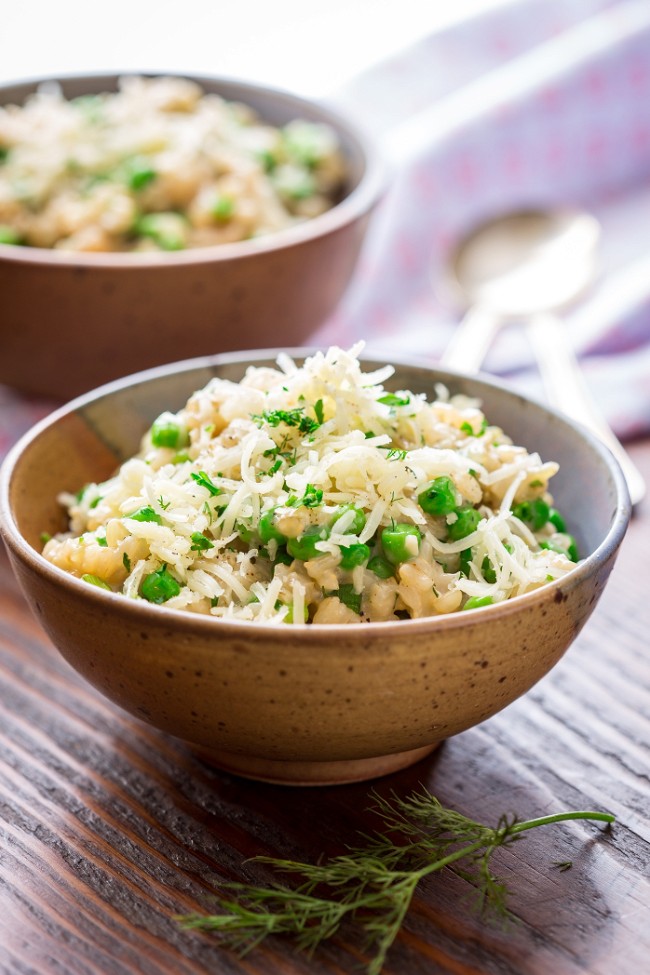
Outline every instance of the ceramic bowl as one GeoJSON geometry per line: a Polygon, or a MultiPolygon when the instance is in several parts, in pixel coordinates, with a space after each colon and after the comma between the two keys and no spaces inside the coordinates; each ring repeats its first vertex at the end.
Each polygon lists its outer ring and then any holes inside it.
{"type": "MultiPolygon", "coordinates": [[[[383,170],[372,145],[364,135],[326,107],[295,96],[255,85],[197,76],[202,89],[251,106],[272,124],[281,125],[297,117],[330,124],[337,132],[347,164],[348,180],[343,198],[332,210],[300,225],[256,240],[163,254],[74,254],[39,248],[0,245],[0,293],[2,297],[2,353],[0,357],[0,381],[23,391],[64,401],[118,377],[167,362],[231,350],[302,343],[336,308],[351,278],[371,214],[383,191],[383,170]]],[[[57,78],[66,97],[116,90],[118,75],[57,78]]],[[[0,86],[0,104],[21,104],[43,80],[0,86]]]]}
{"type": "Polygon", "coordinates": [[[503,426],[515,441],[562,465],[553,482],[556,502],[570,523],[585,559],[562,579],[511,601],[445,617],[359,625],[313,625],[303,628],[238,621],[226,622],[136,601],[88,585],[53,566],[40,555],[39,533],[65,530],[65,517],[56,500],[57,494],[109,476],[118,464],[137,450],[141,436],[163,409],[176,410],[215,374],[238,382],[248,364],[274,365],[274,352],[218,356],[159,368],[110,385],[74,401],[39,424],[18,443],[4,463],[0,477],[0,523],[14,568],[28,601],[48,634],[70,664],[112,701],[140,719],[188,742],[213,764],[245,776],[283,783],[322,784],[371,778],[407,766],[427,754],[443,740],[489,718],[531,688],[558,662],[590,616],[606,584],[629,519],[629,500],[622,476],[610,453],[589,434],[561,416],[486,379],[467,378],[410,364],[399,365],[388,387],[432,394],[435,382],[444,381],[452,391],[480,397],[490,422],[503,426]]]}

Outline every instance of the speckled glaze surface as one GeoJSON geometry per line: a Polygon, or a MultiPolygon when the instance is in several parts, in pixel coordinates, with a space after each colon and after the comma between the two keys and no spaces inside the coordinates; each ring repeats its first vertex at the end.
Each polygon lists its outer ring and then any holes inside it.
{"type": "Polygon", "coordinates": [[[0,524],[17,576],[36,615],[67,661],[110,699],[139,718],[190,743],[205,759],[244,776],[293,784],[320,784],[358,780],[386,774],[421,758],[443,740],[486,719],[526,692],[556,664],[588,619],[606,584],[629,519],[629,502],[623,479],[611,455],[586,433],[558,415],[495,384],[410,365],[400,365],[388,386],[432,394],[435,382],[446,381],[452,390],[479,396],[491,421],[504,427],[517,442],[560,462],[561,470],[554,480],[555,498],[573,527],[585,560],[562,580],[515,600],[466,613],[420,620],[350,626],[311,626],[302,628],[219,621],[127,599],[89,586],[53,567],[39,555],[39,533],[63,529],[65,519],[55,500],[57,493],[109,475],[120,461],[136,451],[141,436],[162,408],[176,409],[214,374],[239,380],[247,363],[272,364],[275,354],[263,352],[248,358],[244,355],[221,356],[156,370],[112,385],[73,402],[31,431],[7,458],[0,474],[0,524]]]}
{"type": "MultiPolygon", "coordinates": [[[[64,400],[135,371],[184,358],[262,346],[299,344],[332,313],[350,281],[372,211],[382,194],[384,173],[373,148],[364,136],[328,108],[279,91],[221,79],[197,77],[204,90],[250,105],[272,124],[283,124],[296,117],[327,122],[337,130],[350,173],[345,197],[336,207],[316,219],[265,238],[160,255],[78,254],[0,244],[0,293],[2,297],[2,354],[0,358],[0,381],[24,391],[64,400]]],[[[66,97],[115,90],[117,75],[59,79],[66,97]]],[[[0,104],[22,103],[39,81],[0,86],[0,104]]]]}

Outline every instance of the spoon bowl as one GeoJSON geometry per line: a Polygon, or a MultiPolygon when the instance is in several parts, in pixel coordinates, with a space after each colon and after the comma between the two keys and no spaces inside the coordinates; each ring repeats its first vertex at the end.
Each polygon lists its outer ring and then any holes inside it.
{"type": "Polygon", "coordinates": [[[453,290],[469,309],[441,358],[445,368],[472,374],[479,370],[495,335],[503,323],[519,320],[525,324],[550,404],[584,425],[599,437],[613,453],[624,473],[632,503],[637,504],[646,493],[644,479],[602,416],[583,377],[575,352],[557,313],[579,298],[593,281],[597,271],[597,247],[600,236],[600,224],[592,215],[576,209],[562,208],[554,210],[521,210],[492,219],[474,229],[457,247],[450,261],[450,279],[453,290]]]}
{"type": "Polygon", "coordinates": [[[564,209],[555,211],[529,210],[514,213],[484,223],[460,243],[452,259],[451,270],[456,290],[472,303],[478,303],[505,317],[521,317],[566,306],[584,292],[595,276],[600,226],[595,217],[581,211],[564,209]]]}

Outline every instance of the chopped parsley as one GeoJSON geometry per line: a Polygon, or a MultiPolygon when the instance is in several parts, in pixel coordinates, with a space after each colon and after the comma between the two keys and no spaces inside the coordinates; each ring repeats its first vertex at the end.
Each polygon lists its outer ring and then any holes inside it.
{"type": "Polygon", "coordinates": [[[473,427],[468,421],[464,421],[460,426],[460,430],[469,436],[479,437],[483,435],[487,429],[488,423],[486,418],[483,418],[479,432],[475,432],[473,427]]]}
{"type": "Polygon", "coordinates": [[[322,504],[323,493],[322,489],[317,489],[311,484],[307,484],[303,496],[299,499],[294,496],[290,497],[285,504],[289,507],[298,507],[302,506],[310,508],[315,508],[322,504]]]}
{"type": "Polygon", "coordinates": [[[201,471],[198,473],[192,472],[191,477],[194,481],[207,490],[212,496],[216,496],[222,493],[222,489],[216,486],[205,471],[201,471]]]}
{"type": "Polygon", "coordinates": [[[361,609],[361,594],[356,592],[352,584],[343,584],[337,590],[326,593],[330,596],[336,596],[343,604],[356,613],[360,615],[361,609]]]}
{"type": "Polygon", "coordinates": [[[392,407],[409,405],[410,401],[410,396],[402,397],[389,393],[377,399],[378,403],[392,407]]]}
{"type": "Polygon", "coordinates": [[[252,414],[252,418],[260,427],[264,421],[273,427],[277,427],[282,424],[292,427],[296,427],[300,433],[307,434],[312,433],[322,424],[319,421],[306,416],[303,407],[286,410],[281,409],[275,410],[266,410],[261,414],[252,414]]]}
{"type": "Polygon", "coordinates": [[[192,543],[191,547],[191,551],[202,552],[214,548],[214,544],[202,533],[197,531],[190,535],[192,543]]]}

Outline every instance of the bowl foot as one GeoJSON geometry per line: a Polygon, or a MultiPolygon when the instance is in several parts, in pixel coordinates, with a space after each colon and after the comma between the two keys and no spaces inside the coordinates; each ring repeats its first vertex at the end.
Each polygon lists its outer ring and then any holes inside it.
{"type": "Polygon", "coordinates": [[[193,750],[201,760],[224,771],[246,778],[276,784],[298,786],[325,786],[359,782],[384,776],[410,766],[433,752],[442,742],[398,753],[362,759],[334,761],[286,761],[258,758],[192,746],[193,750]]]}

